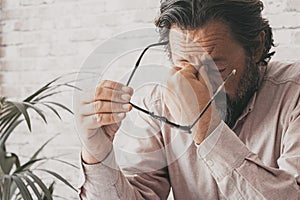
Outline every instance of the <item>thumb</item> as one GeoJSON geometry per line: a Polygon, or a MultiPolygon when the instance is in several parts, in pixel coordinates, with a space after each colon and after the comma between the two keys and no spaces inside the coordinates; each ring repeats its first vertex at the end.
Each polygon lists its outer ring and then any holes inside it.
{"type": "Polygon", "coordinates": [[[180,71],[181,73],[188,74],[190,78],[197,79],[197,77],[199,73],[199,67],[195,67],[195,66],[187,62],[181,62],[180,64],[182,67],[180,71]]]}
{"type": "Polygon", "coordinates": [[[203,84],[207,86],[207,88],[209,91],[210,97],[212,97],[213,93],[213,88],[208,76],[207,72],[207,68],[205,67],[200,67],[199,72],[197,76],[198,80],[203,84]]]}

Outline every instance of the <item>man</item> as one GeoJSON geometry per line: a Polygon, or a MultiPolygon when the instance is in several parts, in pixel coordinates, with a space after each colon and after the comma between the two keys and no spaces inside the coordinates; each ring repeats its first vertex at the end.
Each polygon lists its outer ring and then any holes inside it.
{"type": "Polygon", "coordinates": [[[82,122],[85,131],[82,135],[83,141],[82,155],[83,177],[79,196],[84,199],[166,199],[172,186],[174,199],[299,199],[300,169],[300,78],[299,66],[268,62],[273,54],[269,52],[273,43],[272,32],[267,20],[261,18],[262,2],[257,0],[166,0],[161,3],[161,12],[156,22],[163,41],[169,40],[169,54],[174,66],[167,84],[170,90],[177,94],[182,94],[175,99],[167,92],[160,92],[157,88],[143,101],[146,108],[152,107],[155,112],[181,123],[187,123],[193,120],[210,99],[211,94],[219,83],[213,81],[214,72],[220,73],[223,79],[236,68],[236,75],[230,78],[225,85],[227,107],[226,111],[220,108],[221,100],[213,103],[192,129],[192,134],[173,134],[179,132],[166,124],[162,125],[149,116],[143,116],[141,122],[148,125],[143,132],[135,133],[145,136],[149,136],[147,140],[125,141],[136,155],[130,159],[123,158],[132,163],[127,166],[117,166],[112,148],[112,144],[121,122],[132,108],[129,103],[134,90],[110,80],[103,81],[97,88],[94,99],[84,102],[84,106],[94,106],[94,112],[83,113],[82,122]],[[189,89],[193,91],[196,101],[190,101],[189,89]],[[213,69],[209,56],[213,60],[217,68],[213,69]],[[155,152],[155,155],[148,156],[147,152],[155,152]]]}

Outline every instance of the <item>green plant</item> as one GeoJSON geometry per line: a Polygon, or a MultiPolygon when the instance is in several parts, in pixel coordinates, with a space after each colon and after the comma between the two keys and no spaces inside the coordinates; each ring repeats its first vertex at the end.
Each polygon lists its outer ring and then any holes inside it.
{"type": "MultiPolygon", "coordinates": [[[[33,199],[34,195],[37,199],[48,200],[54,199],[53,198],[54,181],[47,186],[41,178],[35,173],[38,171],[49,174],[54,177],[54,180],[58,180],[63,182],[69,187],[76,191],[76,189],[66,180],[62,176],[55,172],[50,170],[37,168],[37,165],[50,159],[46,157],[39,157],[40,153],[44,148],[53,138],[52,138],[47,141],[32,155],[28,161],[22,164],[20,162],[19,156],[15,153],[7,152],[6,145],[7,140],[18,126],[22,123],[21,122],[25,121],[30,132],[31,130],[31,119],[28,110],[31,109],[37,113],[47,124],[47,120],[43,110],[45,108],[51,110],[60,120],[61,117],[57,108],[59,108],[68,112],[72,113],[72,111],[62,104],[54,101],[46,101],[50,97],[65,91],[60,88],[77,88],[71,84],[71,81],[62,83],[59,83],[63,76],[61,76],[48,83],[21,102],[11,101],[4,97],[0,96],[0,199],[5,200],[22,198],[26,200],[33,199]]],[[[59,161],[61,160],[57,159],[55,160],[59,161]]],[[[67,162],[61,161],[67,164],[67,162]]]]}

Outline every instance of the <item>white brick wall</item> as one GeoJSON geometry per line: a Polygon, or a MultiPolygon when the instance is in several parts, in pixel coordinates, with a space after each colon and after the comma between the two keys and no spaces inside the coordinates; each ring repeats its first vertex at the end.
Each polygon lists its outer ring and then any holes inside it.
{"type": "MultiPolygon", "coordinates": [[[[159,0],[0,0],[2,5],[0,27],[0,94],[19,99],[24,97],[46,82],[59,75],[79,69],[80,64],[99,43],[117,33],[139,27],[153,26],[153,20],[158,12],[159,0]]],[[[33,133],[27,135],[27,129],[23,125],[10,141],[10,150],[20,151],[22,155],[28,155],[48,138],[60,131],[61,135],[49,145],[45,152],[46,155],[53,155],[71,153],[63,158],[73,163],[77,163],[79,144],[73,125],[72,117],[64,113],[63,122],[50,118],[49,125],[45,126],[38,119],[33,122],[33,133]]],[[[274,28],[274,37],[277,45],[275,49],[277,53],[273,60],[299,61],[300,55],[300,0],[264,0],[266,9],[264,15],[270,19],[271,24],[274,28]]],[[[51,163],[49,167],[54,167],[75,184],[77,180],[76,171],[66,167],[56,166],[51,163]]],[[[69,199],[75,199],[76,195],[70,191],[66,193],[64,189],[58,187],[56,193],[69,199]]],[[[71,95],[66,94],[57,99],[62,101],[67,105],[71,105],[71,95]]]]}

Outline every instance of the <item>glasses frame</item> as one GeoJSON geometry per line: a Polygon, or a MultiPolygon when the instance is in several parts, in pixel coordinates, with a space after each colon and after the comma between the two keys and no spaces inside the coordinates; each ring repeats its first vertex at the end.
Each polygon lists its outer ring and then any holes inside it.
{"type": "MultiPolygon", "coordinates": [[[[217,95],[221,92],[224,87],[225,84],[230,77],[236,73],[236,72],[235,68],[224,80],[220,86],[218,88],[209,101],[201,111],[197,117],[191,125],[181,125],[176,123],[169,120],[165,117],[163,116],[157,115],[153,112],[144,109],[138,106],[131,102],[128,103],[134,108],[150,116],[171,126],[181,130],[185,131],[190,134],[193,132],[191,130],[204,114],[215,99],[217,95]]],[[[136,71],[140,65],[142,59],[144,55],[147,51],[149,49],[152,47],[158,46],[162,46],[166,45],[170,42],[168,41],[164,41],[166,42],[162,42],[151,44],[144,49],[137,60],[133,69],[126,84],[128,87],[136,71]]]]}

